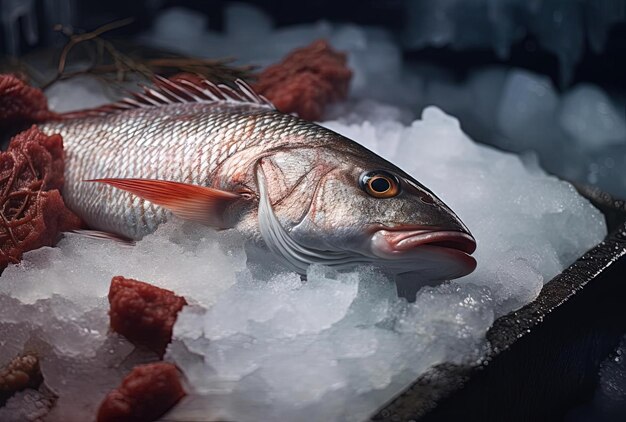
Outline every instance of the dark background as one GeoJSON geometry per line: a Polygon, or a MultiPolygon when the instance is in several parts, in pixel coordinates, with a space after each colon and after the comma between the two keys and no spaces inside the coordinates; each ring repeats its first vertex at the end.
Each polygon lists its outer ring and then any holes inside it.
{"type": "MultiPolygon", "coordinates": [[[[400,39],[403,32],[410,23],[405,12],[407,0],[303,0],[299,1],[277,0],[247,0],[242,2],[252,4],[271,14],[277,26],[282,26],[315,22],[323,19],[332,22],[344,22],[385,27],[400,39]]],[[[178,6],[196,10],[208,16],[210,29],[218,30],[222,28],[223,9],[229,0],[163,0],[149,1],[108,0],[104,1],[75,1],[72,21],[76,28],[90,30],[117,19],[132,17],[136,20],[131,25],[110,34],[121,37],[131,36],[148,28],[157,12],[167,7],[178,6]]],[[[455,71],[461,80],[468,70],[491,64],[502,64],[524,68],[550,76],[557,87],[563,88],[559,78],[559,65],[556,56],[548,51],[531,34],[512,45],[510,57],[503,61],[489,48],[458,51],[447,46],[439,48],[429,47],[417,50],[405,49],[404,54],[407,61],[430,61],[455,71]]],[[[599,85],[608,90],[624,92],[626,87],[626,20],[614,24],[609,32],[604,52],[597,54],[586,48],[582,58],[576,67],[570,85],[582,82],[589,82],[599,85]]],[[[43,0],[36,0],[39,34],[44,35],[40,43],[34,46],[28,46],[25,40],[21,40],[20,51],[27,52],[46,44],[62,43],[65,38],[50,31],[50,24],[44,17],[43,0]]],[[[626,0],[589,0],[607,3],[623,3],[626,9],[626,0]]],[[[7,53],[4,44],[0,42],[0,52],[7,53]]],[[[557,2],[563,0],[543,0],[549,2],[557,2]]]]}

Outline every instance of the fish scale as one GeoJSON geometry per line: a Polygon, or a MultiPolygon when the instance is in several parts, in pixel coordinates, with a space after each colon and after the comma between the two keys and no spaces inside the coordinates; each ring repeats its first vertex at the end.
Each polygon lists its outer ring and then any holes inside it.
{"type": "Polygon", "coordinates": [[[125,191],[110,186],[84,181],[108,177],[156,179],[211,186],[217,175],[215,171],[226,161],[239,154],[245,155],[235,159],[232,166],[220,169],[225,178],[231,178],[243,171],[238,165],[253,158],[246,155],[246,150],[257,152],[278,147],[283,143],[299,138],[312,131],[311,124],[266,108],[252,105],[211,103],[177,103],[155,107],[137,108],[101,116],[91,116],[46,124],[40,127],[46,134],[58,133],[62,135],[66,152],[64,196],[69,207],[77,212],[89,226],[138,239],[155,230],[158,225],[167,220],[170,213],[164,209],[125,191]]]}

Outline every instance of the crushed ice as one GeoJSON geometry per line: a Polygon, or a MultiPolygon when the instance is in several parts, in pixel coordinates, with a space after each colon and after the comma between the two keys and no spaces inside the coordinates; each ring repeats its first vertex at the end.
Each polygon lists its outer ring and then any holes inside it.
{"type": "Polygon", "coordinates": [[[176,363],[185,375],[191,395],[174,409],[168,420],[184,420],[196,415],[241,420],[297,420],[305,411],[309,420],[362,420],[433,365],[444,362],[472,362],[481,359],[488,347],[484,336],[494,319],[536,298],[543,284],[604,237],[606,229],[603,217],[567,183],[545,174],[535,164],[525,165],[519,157],[475,144],[461,131],[458,121],[433,107],[425,110],[421,119],[407,125],[383,117],[374,123],[347,124],[332,120],[324,124],[390,159],[438,193],[459,215],[476,235],[478,268],[472,275],[440,286],[422,288],[413,304],[397,297],[395,284],[368,266],[342,275],[320,266],[311,266],[306,284],[296,274],[274,268],[257,271],[260,259],[244,247],[244,240],[231,231],[219,232],[187,223],[171,222],[132,247],[69,234],[54,248],[44,248],[26,254],[23,262],[4,271],[0,288],[0,331],[8,341],[0,343],[0,357],[6,361],[26,347],[42,355],[41,367],[48,386],[60,397],[49,420],[86,420],[92,417],[101,399],[134,364],[155,359],[154,355],[137,351],[124,339],[108,332],[106,296],[111,277],[118,274],[151,282],[185,296],[191,304],[180,313],[166,358],[176,363]]]}

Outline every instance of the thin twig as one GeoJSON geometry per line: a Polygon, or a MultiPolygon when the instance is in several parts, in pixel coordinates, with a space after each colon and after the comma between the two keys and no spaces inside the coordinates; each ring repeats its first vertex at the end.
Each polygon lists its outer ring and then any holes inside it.
{"type": "Polygon", "coordinates": [[[134,19],[128,18],[106,24],[88,33],[74,34],[72,29],[67,27],[58,27],[59,31],[68,36],[69,40],[61,52],[57,66],[57,71],[52,79],[39,86],[44,90],[57,81],[69,79],[81,75],[89,74],[101,78],[109,83],[118,83],[126,81],[130,75],[140,76],[149,81],[154,79],[155,74],[170,75],[182,72],[197,74],[215,82],[231,82],[239,78],[246,80],[254,79],[253,71],[258,67],[252,65],[236,66],[231,65],[235,58],[203,59],[178,56],[164,57],[133,57],[120,51],[113,42],[106,40],[102,36],[112,30],[131,24],[134,19]],[[90,57],[88,64],[81,69],[68,72],[70,52],[78,46],[93,46],[86,50],[90,57]],[[114,77],[107,79],[107,74],[114,77]]]}
{"type": "Polygon", "coordinates": [[[134,18],[125,18],[127,19],[118,20],[102,26],[91,32],[78,35],[72,35],[69,42],[62,50],[57,70],[58,74],[62,74],[65,68],[68,54],[74,46],[85,41],[93,40],[100,37],[103,34],[112,30],[121,28],[130,24],[134,21],[134,18]]]}

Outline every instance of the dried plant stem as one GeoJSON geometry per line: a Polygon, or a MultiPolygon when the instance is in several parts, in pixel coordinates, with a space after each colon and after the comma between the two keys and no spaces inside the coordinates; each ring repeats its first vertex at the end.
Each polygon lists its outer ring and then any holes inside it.
{"type": "Polygon", "coordinates": [[[181,72],[187,72],[197,74],[217,82],[230,82],[238,78],[249,80],[255,78],[252,73],[256,66],[232,66],[233,58],[210,59],[202,59],[176,56],[166,57],[135,58],[120,51],[114,43],[101,37],[108,32],[127,26],[133,22],[132,17],[106,24],[90,32],[75,35],[71,29],[62,27],[57,29],[69,37],[69,41],[62,50],[59,59],[55,76],[50,80],[41,84],[41,88],[45,89],[57,81],[69,79],[80,75],[91,74],[105,79],[109,82],[122,82],[127,80],[129,75],[139,76],[148,80],[152,80],[155,74],[173,74],[181,72]],[[77,46],[90,47],[86,49],[91,62],[84,69],[68,71],[70,54],[77,46]],[[114,75],[113,80],[107,79],[107,75],[114,75]]]}

